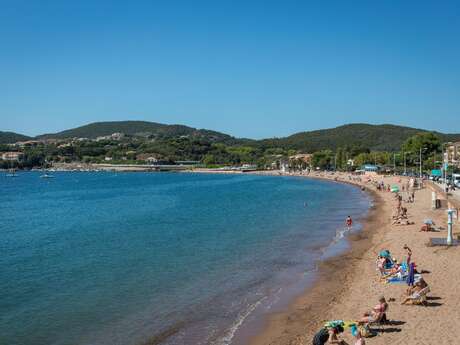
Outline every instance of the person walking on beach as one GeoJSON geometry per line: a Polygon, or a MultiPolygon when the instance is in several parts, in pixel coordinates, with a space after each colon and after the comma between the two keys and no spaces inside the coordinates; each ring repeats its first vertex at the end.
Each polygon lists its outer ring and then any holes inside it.
{"type": "Polygon", "coordinates": [[[347,229],[350,230],[352,226],[352,224],[353,222],[351,217],[349,215],[346,220],[347,229]]]}

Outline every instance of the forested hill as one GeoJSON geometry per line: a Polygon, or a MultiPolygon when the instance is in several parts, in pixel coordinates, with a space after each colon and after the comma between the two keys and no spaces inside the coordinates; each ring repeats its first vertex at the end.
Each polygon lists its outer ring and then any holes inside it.
{"type": "Polygon", "coordinates": [[[198,129],[182,125],[169,125],[144,121],[115,121],[111,122],[98,122],[52,134],[46,134],[38,136],[38,138],[56,138],[61,139],[77,137],[93,139],[100,136],[106,136],[117,132],[129,135],[150,136],[166,138],[170,138],[183,136],[200,137],[210,139],[221,142],[231,142],[235,139],[229,135],[214,131],[202,129],[198,129]]]}
{"type": "MultiPolygon", "coordinates": [[[[339,147],[363,147],[375,151],[394,151],[399,150],[403,142],[408,138],[418,133],[430,131],[414,128],[385,124],[381,125],[359,124],[349,124],[334,128],[297,133],[284,138],[266,139],[259,141],[265,147],[278,147],[286,149],[293,149],[305,152],[313,152],[325,149],[329,149],[334,150],[339,147]]],[[[442,142],[460,140],[460,134],[446,134],[434,132],[442,142]]]]}
{"type": "Polygon", "coordinates": [[[22,141],[30,140],[33,138],[24,135],[12,132],[10,132],[0,131],[0,144],[15,143],[15,142],[22,141]]]}
{"type": "MultiPolygon", "coordinates": [[[[355,148],[360,147],[375,151],[394,151],[399,150],[403,142],[408,138],[418,133],[430,131],[420,129],[386,124],[382,125],[358,124],[351,124],[340,126],[335,128],[296,133],[288,137],[257,140],[239,139],[220,132],[203,129],[198,129],[182,125],[171,125],[142,121],[116,121],[112,122],[98,122],[52,134],[46,134],[35,137],[39,139],[52,138],[64,139],[77,137],[94,139],[99,136],[105,136],[118,132],[131,136],[151,137],[167,140],[185,136],[192,140],[198,140],[211,143],[222,143],[229,146],[241,145],[248,146],[264,150],[270,148],[280,148],[286,150],[295,150],[303,152],[314,152],[325,149],[334,150],[338,148],[355,148]]],[[[30,140],[30,137],[10,132],[0,132],[0,143],[13,143],[17,141],[30,140]]],[[[460,140],[460,134],[446,134],[433,132],[440,138],[441,142],[454,141],[460,140]]]]}

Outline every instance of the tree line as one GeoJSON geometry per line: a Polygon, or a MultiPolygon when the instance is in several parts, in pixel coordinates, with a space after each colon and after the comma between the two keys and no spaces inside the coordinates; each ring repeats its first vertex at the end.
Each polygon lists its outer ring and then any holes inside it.
{"type": "MultiPolygon", "coordinates": [[[[112,163],[122,163],[141,164],[145,163],[145,156],[151,155],[161,162],[172,163],[179,161],[198,161],[207,166],[216,166],[254,164],[261,168],[272,168],[274,161],[278,167],[281,162],[288,163],[299,168],[307,168],[306,162],[300,161],[289,161],[289,157],[301,152],[288,147],[273,147],[272,143],[256,142],[248,142],[243,145],[236,145],[220,142],[216,142],[205,137],[190,137],[158,138],[151,140],[128,136],[121,140],[79,141],[63,143],[43,144],[23,149],[23,158],[18,162],[0,161],[0,168],[16,167],[25,169],[37,167],[45,167],[56,162],[64,162],[103,163],[108,156],[112,163]]],[[[439,137],[433,133],[427,132],[422,132],[408,138],[402,145],[399,151],[372,151],[363,145],[348,145],[339,147],[334,150],[322,150],[313,152],[310,167],[314,168],[333,170],[347,170],[367,164],[373,164],[386,167],[396,167],[401,170],[404,165],[409,168],[419,166],[420,154],[422,158],[422,169],[426,171],[441,167],[442,161],[442,143],[439,137]]],[[[0,145],[0,152],[11,151],[10,147],[6,145],[0,145]]]]}

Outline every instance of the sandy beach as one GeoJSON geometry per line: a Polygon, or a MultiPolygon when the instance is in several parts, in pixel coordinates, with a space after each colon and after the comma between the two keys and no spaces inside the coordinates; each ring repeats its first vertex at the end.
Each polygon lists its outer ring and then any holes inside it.
{"type": "MultiPolygon", "coordinates": [[[[388,319],[395,321],[393,325],[384,326],[375,337],[365,339],[367,344],[456,344],[460,325],[460,299],[455,291],[460,281],[460,275],[456,272],[460,258],[460,247],[428,247],[427,243],[430,237],[446,237],[447,221],[446,209],[431,210],[431,186],[416,191],[414,203],[402,203],[408,210],[409,220],[415,222],[415,225],[393,226],[391,217],[396,206],[396,201],[393,193],[379,191],[363,178],[363,182],[352,182],[365,186],[374,198],[374,206],[363,223],[364,229],[360,234],[349,237],[352,246],[351,250],[340,256],[323,262],[319,270],[319,276],[314,286],[294,301],[286,311],[272,314],[267,321],[263,331],[250,341],[250,345],[296,345],[311,344],[313,335],[329,319],[355,320],[377,303],[378,296],[382,295],[395,301],[389,302],[388,319]],[[407,285],[403,284],[387,284],[380,281],[375,262],[378,252],[384,249],[390,250],[393,256],[402,259],[405,255],[404,244],[408,245],[413,251],[412,259],[417,265],[418,270],[429,272],[422,275],[431,287],[427,306],[399,305],[407,285]],[[442,226],[444,230],[440,232],[419,232],[424,218],[432,218],[438,226],[442,226]]],[[[344,174],[327,175],[323,174],[312,174],[312,178],[336,179],[340,182],[350,182],[348,176],[344,174]]],[[[378,181],[384,180],[385,184],[401,184],[401,177],[379,177],[374,178],[378,181]]],[[[349,344],[354,344],[350,332],[346,331],[341,338],[349,344]]],[[[454,220],[454,238],[459,229],[454,220]]]]}

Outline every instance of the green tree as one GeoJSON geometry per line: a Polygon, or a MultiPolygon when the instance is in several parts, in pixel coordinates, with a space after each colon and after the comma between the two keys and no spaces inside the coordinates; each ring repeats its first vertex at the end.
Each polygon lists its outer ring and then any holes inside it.
{"type": "Polygon", "coordinates": [[[321,169],[330,169],[333,167],[334,161],[334,154],[329,150],[324,150],[313,153],[312,160],[312,166],[315,168],[319,167],[321,169]]]}

